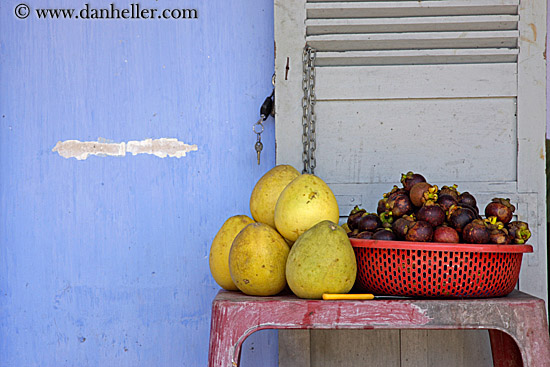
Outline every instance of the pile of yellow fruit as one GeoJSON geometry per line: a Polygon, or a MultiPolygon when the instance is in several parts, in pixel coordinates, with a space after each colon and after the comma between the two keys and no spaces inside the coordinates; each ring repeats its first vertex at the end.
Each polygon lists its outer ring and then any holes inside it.
{"type": "Polygon", "coordinates": [[[290,165],[278,165],[266,173],[256,184],[251,194],[250,205],[251,218],[246,215],[236,215],[227,219],[214,238],[211,246],[209,260],[211,273],[215,281],[225,290],[239,290],[248,295],[263,296],[275,295],[284,290],[287,285],[298,297],[316,299],[321,298],[323,293],[346,293],[350,291],[355,281],[357,266],[354,252],[345,230],[338,225],[339,215],[338,205],[334,194],[325,182],[317,176],[309,174],[301,174],[290,165]]]}

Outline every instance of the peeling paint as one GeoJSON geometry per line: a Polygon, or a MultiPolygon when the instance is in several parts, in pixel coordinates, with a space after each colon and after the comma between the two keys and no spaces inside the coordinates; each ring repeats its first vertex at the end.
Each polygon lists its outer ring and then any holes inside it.
{"type": "Polygon", "coordinates": [[[182,142],[175,138],[147,139],[139,141],[133,141],[117,143],[111,142],[100,137],[97,142],[92,141],[82,142],[78,140],[73,140],[59,141],[52,150],[65,158],[75,158],[78,160],[86,160],[90,155],[124,157],[128,152],[133,155],[142,154],[150,154],[162,158],[171,157],[180,158],[185,156],[189,152],[198,150],[197,145],[190,145],[182,142]]]}
{"type": "Polygon", "coordinates": [[[188,145],[174,138],[164,138],[160,139],[148,139],[140,141],[128,141],[126,151],[134,155],[141,154],[151,154],[163,158],[168,157],[166,156],[180,158],[186,155],[187,152],[199,150],[196,145],[188,145]]]}

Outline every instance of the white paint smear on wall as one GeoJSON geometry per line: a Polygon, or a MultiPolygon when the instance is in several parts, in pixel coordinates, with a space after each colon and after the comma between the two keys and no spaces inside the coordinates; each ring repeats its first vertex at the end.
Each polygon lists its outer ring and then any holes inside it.
{"type": "Polygon", "coordinates": [[[117,143],[108,142],[104,139],[100,138],[97,142],[91,141],[82,142],[78,140],[73,140],[59,141],[52,150],[65,158],[75,158],[78,160],[86,160],[90,155],[103,156],[109,156],[122,157],[129,153],[133,155],[142,154],[150,154],[162,158],[171,157],[180,158],[185,156],[189,152],[198,150],[197,145],[190,145],[182,142],[174,138],[146,139],[141,141],[133,141],[117,143]]]}

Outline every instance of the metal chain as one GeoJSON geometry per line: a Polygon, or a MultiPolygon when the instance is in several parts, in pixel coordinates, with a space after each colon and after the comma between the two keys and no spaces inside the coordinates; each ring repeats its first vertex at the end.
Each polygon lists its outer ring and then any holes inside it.
{"type": "Polygon", "coordinates": [[[302,101],[303,114],[302,118],[303,132],[302,139],[303,149],[302,158],[304,165],[302,173],[307,173],[314,174],[314,170],[316,166],[316,160],[315,156],[316,144],[315,117],[315,105],[316,101],[315,92],[315,66],[316,50],[306,45],[303,52],[303,75],[302,86],[304,94],[302,101]]]}
{"type": "Polygon", "coordinates": [[[316,147],[316,120],[315,109],[316,99],[315,88],[316,72],[315,67],[316,53],[316,49],[311,49],[310,56],[311,63],[310,68],[311,72],[310,73],[310,127],[310,162],[311,174],[313,174],[316,167],[316,159],[315,155],[316,147]]]}
{"type": "Polygon", "coordinates": [[[303,68],[302,81],[303,96],[302,103],[303,112],[302,121],[303,131],[302,140],[303,150],[302,155],[302,159],[304,166],[302,173],[309,172],[309,142],[308,138],[309,126],[309,106],[308,108],[309,102],[309,91],[309,56],[310,54],[307,45],[303,51],[303,55],[302,64],[303,68]]]}

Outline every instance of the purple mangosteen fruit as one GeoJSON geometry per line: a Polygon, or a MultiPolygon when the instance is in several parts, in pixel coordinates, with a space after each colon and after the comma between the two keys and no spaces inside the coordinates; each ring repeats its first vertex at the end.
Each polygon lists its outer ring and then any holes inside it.
{"type": "Polygon", "coordinates": [[[393,231],[399,239],[405,239],[405,236],[410,226],[415,223],[416,220],[415,220],[414,216],[406,215],[405,215],[400,218],[399,218],[392,223],[392,229],[393,231]]]}
{"type": "Polygon", "coordinates": [[[423,242],[430,242],[433,237],[433,227],[429,223],[425,221],[418,220],[411,226],[410,226],[405,236],[406,241],[423,242]]]}
{"type": "Polygon", "coordinates": [[[465,208],[459,205],[454,205],[449,208],[447,215],[447,220],[448,224],[458,232],[461,233],[466,225],[473,221],[476,217],[475,213],[471,209],[465,208]]]}
{"type": "Polygon", "coordinates": [[[372,239],[373,235],[373,232],[369,231],[362,231],[357,234],[355,238],[360,239],[372,239]]]}
{"type": "Polygon", "coordinates": [[[452,197],[453,197],[457,202],[459,197],[459,193],[457,190],[457,185],[455,184],[451,186],[450,187],[445,185],[440,190],[438,194],[438,196],[448,195],[452,197]]]}
{"type": "Polygon", "coordinates": [[[477,203],[475,197],[471,194],[468,192],[464,192],[460,194],[458,200],[459,204],[464,203],[469,205],[473,207],[477,207],[477,203]]]}
{"type": "Polygon", "coordinates": [[[386,241],[393,241],[397,239],[396,236],[391,229],[387,228],[383,228],[378,230],[373,234],[372,239],[386,241]]]}
{"type": "Polygon", "coordinates": [[[442,225],[435,228],[433,236],[433,242],[448,243],[459,243],[460,237],[457,231],[453,228],[446,225],[442,225]]]}
{"type": "Polygon", "coordinates": [[[444,223],[445,219],[445,212],[439,205],[429,201],[423,206],[419,209],[416,215],[417,219],[428,222],[432,227],[437,227],[444,223]]]}
{"type": "Polygon", "coordinates": [[[404,216],[402,215],[410,214],[413,210],[413,206],[411,201],[408,195],[404,194],[398,194],[388,199],[388,202],[386,204],[386,210],[391,212],[392,217],[395,219],[404,216]]]}
{"type": "Polygon", "coordinates": [[[417,207],[421,207],[427,200],[437,201],[437,197],[438,187],[435,185],[431,185],[426,182],[421,182],[414,185],[411,189],[409,193],[410,199],[413,204],[417,207]]]}
{"type": "Polygon", "coordinates": [[[446,212],[447,212],[449,208],[453,205],[459,204],[458,203],[458,202],[453,196],[444,194],[444,195],[439,194],[438,197],[437,204],[439,204],[442,209],[446,212]]]}
{"type": "Polygon", "coordinates": [[[486,244],[490,242],[490,232],[486,224],[483,220],[479,219],[474,219],[473,221],[467,224],[464,228],[462,232],[462,236],[463,240],[467,243],[474,244],[486,244]]]}
{"type": "Polygon", "coordinates": [[[350,213],[347,220],[347,224],[350,230],[357,229],[359,220],[364,213],[366,213],[366,210],[364,209],[359,208],[359,206],[355,206],[350,213]]]}
{"type": "Polygon", "coordinates": [[[401,178],[401,182],[404,188],[408,193],[412,187],[417,183],[422,182],[426,182],[426,179],[420,174],[414,173],[410,171],[405,174],[402,174],[401,178]]]}
{"type": "Polygon", "coordinates": [[[487,218],[492,216],[496,217],[498,221],[505,224],[510,222],[513,216],[515,209],[514,205],[510,204],[510,199],[498,198],[493,198],[491,202],[485,208],[485,215],[487,218]]]}
{"type": "Polygon", "coordinates": [[[528,223],[521,221],[513,221],[507,224],[507,228],[511,239],[511,243],[518,244],[525,244],[527,240],[531,237],[531,233],[529,229],[528,223]]]}
{"type": "Polygon", "coordinates": [[[358,219],[357,223],[358,222],[357,228],[360,232],[365,231],[374,231],[374,230],[382,225],[382,223],[378,215],[374,213],[366,213],[366,212],[358,219]]]}

